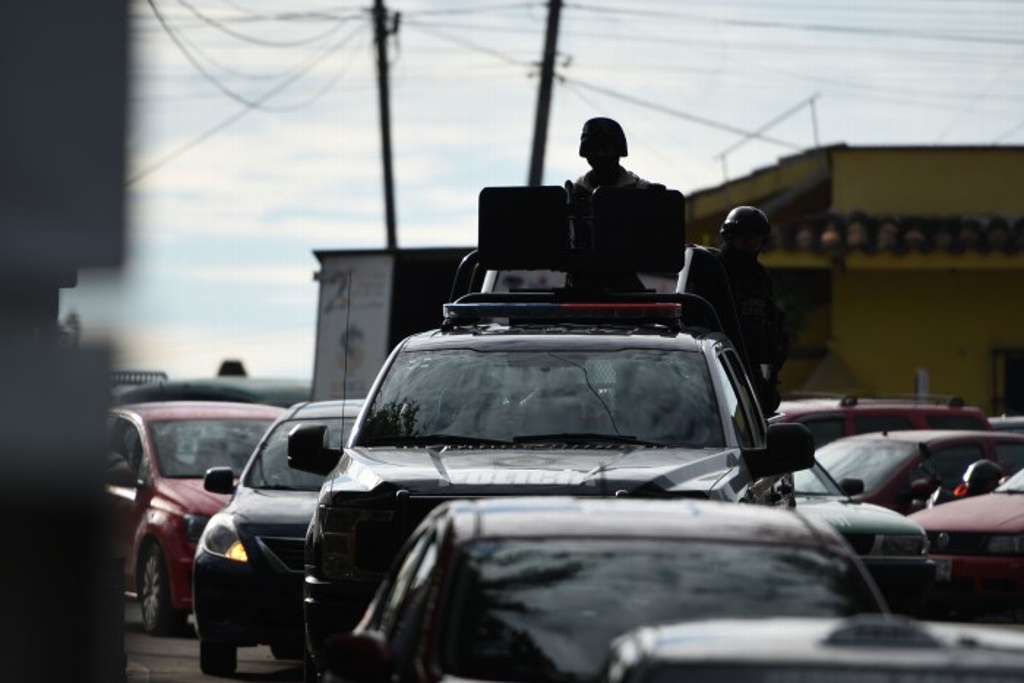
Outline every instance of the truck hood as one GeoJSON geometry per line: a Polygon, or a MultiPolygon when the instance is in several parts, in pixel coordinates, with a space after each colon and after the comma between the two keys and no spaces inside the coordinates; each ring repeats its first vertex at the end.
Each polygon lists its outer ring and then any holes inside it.
{"type": "Polygon", "coordinates": [[[330,496],[372,491],[385,484],[404,489],[415,495],[443,496],[559,494],[568,495],[610,495],[621,491],[629,494],[643,487],[655,495],[659,492],[688,493],[701,496],[735,498],[738,493],[731,484],[733,473],[741,469],[741,453],[736,449],[645,448],[628,445],[609,447],[534,447],[512,448],[447,447],[429,448],[387,447],[347,449],[324,490],[330,496]]]}

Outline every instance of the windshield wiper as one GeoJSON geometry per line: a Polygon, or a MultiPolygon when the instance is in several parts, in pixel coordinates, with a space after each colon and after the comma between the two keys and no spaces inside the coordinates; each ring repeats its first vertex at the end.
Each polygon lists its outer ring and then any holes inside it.
{"type": "Polygon", "coordinates": [[[476,445],[487,446],[493,446],[510,445],[508,441],[495,439],[438,433],[439,434],[425,434],[398,436],[384,436],[367,439],[363,445],[370,446],[396,446],[463,445],[472,446],[476,445]]]}
{"type": "Polygon", "coordinates": [[[595,443],[628,444],[642,446],[664,446],[661,444],[642,440],[633,435],[625,435],[598,433],[565,433],[533,434],[513,437],[514,443],[543,443],[548,442],[574,444],[589,443],[595,443]]]}

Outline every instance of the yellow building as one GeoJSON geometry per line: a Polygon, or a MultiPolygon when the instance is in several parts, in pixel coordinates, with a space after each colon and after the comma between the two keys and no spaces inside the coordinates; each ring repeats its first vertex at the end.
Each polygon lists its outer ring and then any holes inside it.
{"type": "Polygon", "coordinates": [[[855,148],[836,145],[781,159],[777,165],[687,197],[687,233],[689,241],[717,247],[719,225],[730,208],[747,203],[767,212],[774,230],[761,260],[772,272],[795,341],[780,380],[786,396],[815,393],[852,393],[860,396],[931,395],[957,396],[994,414],[1024,411],[1024,147],[889,147],[855,148]]]}

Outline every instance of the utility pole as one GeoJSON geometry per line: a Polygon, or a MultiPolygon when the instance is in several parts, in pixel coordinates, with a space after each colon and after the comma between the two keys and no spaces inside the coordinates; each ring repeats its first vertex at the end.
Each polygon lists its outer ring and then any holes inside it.
{"type": "Polygon", "coordinates": [[[532,154],[528,182],[531,187],[541,185],[543,171],[548,122],[553,83],[559,20],[562,4],[561,0],[549,0],[549,10],[536,114],[532,154]]]}
{"type": "Polygon", "coordinates": [[[399,14],[394,14],[392,22],[388,25],[388,14],[383,4],[383,0],[375,0],[373,10],[377,53],[379,104],[381,127],[387,238],[387,249],[395,249],[397,245],[395,207],[393,185],[388,76],[387,45],[388,36],[397,33],[398,28],[399,14]]]}

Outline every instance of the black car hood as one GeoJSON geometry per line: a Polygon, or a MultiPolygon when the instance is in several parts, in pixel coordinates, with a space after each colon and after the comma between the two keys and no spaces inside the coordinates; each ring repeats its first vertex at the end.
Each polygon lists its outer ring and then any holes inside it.
{"type": "Polygon", "coordinates": [[[715,498],[735,498],[737,491],[732,489],[733,474],[740,469],[741,457],[738,449],[649,448],[626,445],[593,447],[538,447],[506,448],[452,447],[422,448],[400,447],[348,448],[323,490],[326,497],[346,497],[359,492],[369,492],[384,486],[404,489],[415,495],[454,497],[476,495],[528,495],[532,494],[609,495],[619,492],[633,493],[642,488],[651,493],[688,493],[715,498]]]}
{"type": "Polygon", "coordinates": [[[225,510],[233,515],[236,526],[282,534],[291,529],[299,529],[298,535],[303,536],[317,504],[318,491],[310,491],[255,489],[240,487],[232,500],[225,510]]]}

